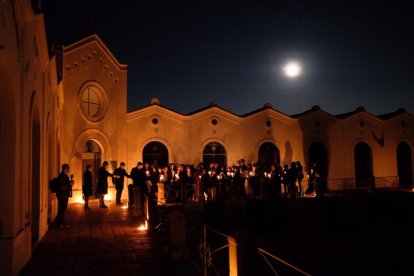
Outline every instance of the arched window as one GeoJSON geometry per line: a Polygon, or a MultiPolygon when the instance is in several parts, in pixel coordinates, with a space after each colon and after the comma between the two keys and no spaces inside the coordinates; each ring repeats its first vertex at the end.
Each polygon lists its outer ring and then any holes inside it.
{"type": "Polygon", "coordinates": [[[355,174],[356,187],[369,187],[372,183],[373,179],[372,158],[372,154],[371,149],[368,144],[363,142],[359,142],[355,147],[354,152],[355,174]]]}
{"type": "Polygon", "coordinates": [[[211,162],[214,162],[219,164],[219,166],[222,166],[227,167],[226,154],[225,148],[219,143],[217,142],[210,142],[204,147],[203,154],[203,163],[205,167],[208,167],[211,162]]]}
{"type": "Polygon", "coordinates": [[[258,156],[258,160],[260,164],[263,169],[268,170],[271,166],[273,164],[279,164],[280,162],[280,156],[278,148],[273,143],[269,142],[265,142],[259,147],[258,156]]]}
{"type": "Polygon", "coordinates": [[[144,163],[148,163],[151,165],[163,166],[168,165],[168,150],[166,146],[162,143],[157,141],[153,142],[151,142],[146,145],[143,150],[143,161],[144,163]]]}
{"type": "Polygon", "coordinates": [[[411,147],[405,142],[400,142],[397,147],[397,165],[399,181],[399,186],[411,186],[413,183],[412,162],[412,154],[411,147]]]}

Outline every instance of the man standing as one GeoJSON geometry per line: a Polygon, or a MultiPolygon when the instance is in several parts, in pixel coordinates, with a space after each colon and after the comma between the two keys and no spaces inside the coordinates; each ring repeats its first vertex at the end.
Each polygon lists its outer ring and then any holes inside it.
{"type": "Polygon", "coordinates": [[[60,173],[57,178],[57,182],[58,184],[56,192],[56,196],[58,201],[58,210],[56,218],[55,223],[56,228],[64,227],[68,227],[69,225],[64,223],[64,214],[67,208],[68,202],[68,197],[69,199],[71,189],[74,183],[73,179],[72,181],[73,176],[72,175],[70,180],[68,173],[69,174],[70,166],[66,163],[62,165],[62,169],[60,173]]]}
{"type": "Polygon", "coordinates": [[[122,193],[124,185],[124,178],[125,176],[129,178],[131,178],[131,177],[126,171],[124,168],[125,168],[125,163],[123,162],[121,162],[119,168],[115,169],[114,174],[114,175],[120,177],[118,178],[113,177],[113,184],[115,185],[116,193],[116,204],[118,205],[122,205],[121,198],[122,193]]]}
{"type": "Polygon", "coordinates": [[[102,166],[99,170],[98,177],[97,192],[99,200],[100,206],[102,208],[108,208],[108,206],[104,204],[104,198],[105,194],[108,194],[108,177],[112,177],[119,178],[119,177],[112,174],[108,171],[109,167],[109,163],[106,161],[104,161],[102,166]]]}

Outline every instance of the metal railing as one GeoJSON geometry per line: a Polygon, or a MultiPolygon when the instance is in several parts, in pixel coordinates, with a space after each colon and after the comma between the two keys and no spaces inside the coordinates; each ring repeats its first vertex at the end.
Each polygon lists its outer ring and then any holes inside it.
{"type": "Polygon", "coordinates": [[[385,176],[381,177],[375,177],[374,179],[365,181],[365,183],[360,183],[363,185],[357,185],[357,178],[343,178],[329,179],[327,180],[328,186],[330,190],[339,190],[362,189],[366,189],[370,187],[370,185],[376,188],[397,188],[401,186],[399,182],[399,176],[385,176]]]}
{"type": "Polygon", "coordinates": [[[237,254],[232,255],[230,251],[234,249],[235,243],[235,239],[200,221],[190,218],[192,224],[192,228],[188,230],[187,237],[187,245],[188,257],[191,262],[202,271],[204,276],[211,275],[237,275],[237,266],[231,266],[232,262],[237,264],[237,260],[229,260],[233,257],[237,258],[237,254]]]}
{"type": "Polygon", "coordinates": [[[312,275],[308,273],[291,264],[284,260],[275,256],[272,254],[261,248],[257,248],[259,253],[263,258],[272,272],[275,274],[273,275],[279,275],[279,274],[276,269],[271,263],[267,257],[269,257],[297,272],[301,273],[300,274],[309,276],[312,275]]]}

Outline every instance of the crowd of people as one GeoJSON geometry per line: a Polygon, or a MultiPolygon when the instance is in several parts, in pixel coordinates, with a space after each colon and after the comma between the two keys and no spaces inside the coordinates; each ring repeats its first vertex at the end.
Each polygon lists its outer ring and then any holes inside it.
{"type": "MultiPolygon", "coordinates": [[[[143,193],[155,199],[158,197],[158,185],[163,184],[165,203],[173,203],[189,201],[206,201],[233,200],[250,198],[257,199],[266,199],[284,196],[293,198],[305,196],[305,194],[322,195],[319,184],[320,176],[316,163],[306,172],[300,161],[291,162],[290,166],[274,164],[267,168],[257,163],[247,165],[244,159],[240,159],[235,165],[227,168],[212,161],[207,167],[202,162],[196,166],[186,164],[158,166],[140,162],[128,174],[125,169],[125,163],[121,162],[119,167],[112,174],[108,170],[109,164],[105,161],[98,174],[97,192],[101,208],[106,208],[104,196],[108,191],[108,177],[111,177],[116,190],[116,204],[122,205],[121,199],[125,177],[132,179],[132,184],[128,185],[129,197],[129,206],[133,204],[132,188],[136,187],[143,193]],[[303,187],[303,179],[308,176],[307,187],[303,187]]],[[[85,209],[89,209],[88,199],[92,192],[91,169],[89,165],[84,173],[83,190],[85,201],[85,209]]]]}
{"type": "MultiPolygon", "coordinates": [[[[103,198],[108,192],[108,178],[111,177],[116,190],[116,205],[123,205],[121,199],[124,186],[125,177],[132,179],[132,184],[128,185],[128,203],[130,208],[134,205],[132,191],[135,188],[152,199],[158,200],[158,185],[163,185],[165,203],[176,203],[190,201],[196,202],[201,201],[207,202],[214,201],[234,200],[251,198],[256,199],[265,199],[281,197],[297,198],[309,194],[316,196],[323,195],[323,191],[319,169],[315,163],[306,171],[300,161],[291,162],[290,166],[274,164],[267,168],[257,163],[247,165],[244,159],[240,159],[236,164],[230,167],[221,166],[213,161],[207,166],[200,162],[197,166],[181,164],[177,165],[171,164],[164,166],[158,166],[140,162],[128,174],[125,169],[125,163],[121,161],[120,166],[111,173],[109,169],[109,163],[104,161],[98,173],[98,181],[96,191],[101,208],[107,208],[103,198]],[[308,179],[306,189],[302,186],[305,175],[308,179]]],[[[56,225],[61,228],[64,224],[64,216],[74,179],[69,178],[69,164],[63,164],[61,172],[58,177],[60,185],[56,194],[58,201],[58,213],[56,219],[56,225]]],[[[83,177],[82,190],[84,201],[84,209],[89,210],[89,198],[93,193],[92,166],[87,164],[83,177]]]]}

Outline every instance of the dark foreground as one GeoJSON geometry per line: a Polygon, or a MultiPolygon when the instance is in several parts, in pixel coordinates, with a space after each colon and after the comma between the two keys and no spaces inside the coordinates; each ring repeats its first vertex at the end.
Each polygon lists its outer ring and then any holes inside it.
{"type": "MultiPolygon", "coordinates": [[[[22,271],[23,275],[203,275],[203,257],[201,245],[203,238],[203,222],[220,233],[207,229],[208,245],[212,253],[216,249],[224,248],[209,256],[208,275],[229,275],[227,239],[223,234],[236,238],[238,246],[239,275],[275,275],[270,266],[280,275],[302,275],[276,260],[267,256],[267,262],[259,252],[260,248],[312,275],[414,275],[414,192],[378,191],[374,193],[354,193],[314,198],[258,200],[236,201],[203,205],[191,204],[180,208],[185,214],[187,240],[181,261],[170,261],[168,253],[169,237],[168,233],[171,222],[164,221],[159,229],[153,231],[149,234],[139,232],[137,228],[143,221],[131,216],[129,211],[111,203],[109,209],[101,209],[96,202],[92,203],[92,211],[85,212],[80,204],[71,204],[67,213],[67,222],[71,223],[72,227],[49,231],[45,237],[37,246],[29,263],[22,271]]],[[[158,208],[164,215],[168,213],[168,208],[158,208]]]]}
{"type": "MultiPolygon", "coordinates": [[[[243,264],[243,275],[275,275],[258,251],[259,247],[313,275],[414,275],[414,192],[378,191],[374,193],[355,193],[317,198],[312,198],[247,201],[241,204],[233,203],[220,206],[209,206],[209,211],[204,215],[210,224],[238,238],[243,249],[239,257],[243,264]]],[[[271,258],[267,258],[279,275],[302,275],[271,258]]]]}

